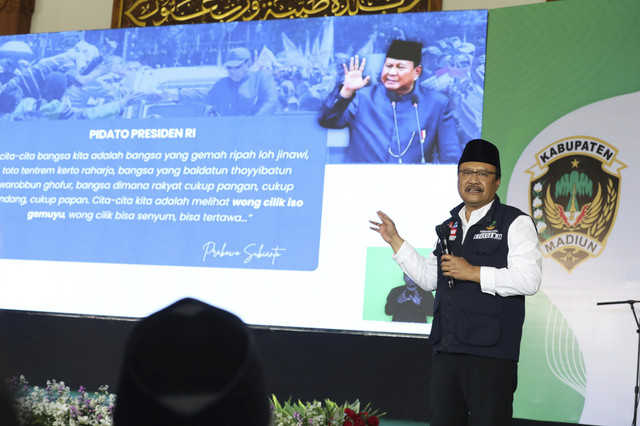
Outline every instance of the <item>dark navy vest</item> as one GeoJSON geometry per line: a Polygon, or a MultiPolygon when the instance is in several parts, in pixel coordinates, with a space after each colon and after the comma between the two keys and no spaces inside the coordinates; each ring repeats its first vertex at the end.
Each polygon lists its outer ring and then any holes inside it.
{"type": "MultiPolygon", "coordinates": [[[[434,306],[434,318],[429,339],[434,349],[434,353],[440,352],[463,353],[518,361],[525,311],[524,296],[513,296],[505,297],[483,293],[479,284],[474,282],[455,280],[454,287],[450,288],[441,270],[438,259],[438,281],[434,306]]],[[[507,267],[508,243],[508,228],[518,216],[526,214],[516,208],[502,204],[496,195],[495,201],[485,216],[467,230],[463,245],[462,230],[458,214],[462,208],[462,203],[451,211],[452,217],[442,223],[453,228],[449,243],[453,255],[463,257],[472,265],[502,268],[507,267]]],[[[440,259],[442,252],[439,244],[434,254],[440,259]]]]}

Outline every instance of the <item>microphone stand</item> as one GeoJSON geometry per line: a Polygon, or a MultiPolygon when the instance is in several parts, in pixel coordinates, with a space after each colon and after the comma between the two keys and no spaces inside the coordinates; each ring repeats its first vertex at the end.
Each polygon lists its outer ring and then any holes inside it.
{"type": "Polygon", "coordinates": [[[639,404],[640,374],[640,323],[633,304],[640,302],[636,300],[627,300],[625,301],[603,302],[598,302],[597,305],[622,304],[627,303],[629,304],[634,317],[635,322],[637,327],[636,332],[638,335],[638,346],[637,353],[636,370],[636,374],[634,392],[634,406],[632,426],[637,426],[637,413],[639,404]]]}
{"type": "Polygon", "coordinates": [[[418,111],[418,98],[414,93],[411,100],[414,108],[417,126],[419,134],[420,141],[421,159],[421,163],[425,164],[425,157],[424,146],[425,140],[424,131],[421,129],[418,111]]]}
{"type": "MultiPolygon", "coordinates": [[[[394,123],[395,127],[396,139],[398,151],[398,163],[402,165],[402,155],[400,145],[399,133],[397,117],[396,104],[396,100],[394,100],[398,97],[394,93],[394,98],[391,103],[391,104],[393,111],[394,123]]],[[[389,146],[389,151],[391,154],[391,149],[389,146]]]]}

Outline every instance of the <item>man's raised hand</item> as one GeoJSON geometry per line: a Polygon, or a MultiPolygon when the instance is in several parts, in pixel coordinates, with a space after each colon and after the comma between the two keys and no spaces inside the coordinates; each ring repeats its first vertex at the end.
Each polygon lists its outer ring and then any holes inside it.
{"type": "Polygon", "coordinates": [[[343,64],[343,67],[345,76],[343,86],[340,91],[340,95],[345,98],[349,98],[353,96],[355,92],[368,84],[370,80],[370,76],[362,77],[366,62],[366,58],[363,58],[361,63],[357,55],[350,59],[349,65],[343,64]]]}
{"type": "Polygon", "coordinates": [[[389,243],[394,251],[394,253],[398,251],[404,241],[399,235],[397,231],[394,223],[386,214],[381,211],[378,211],[377,214],[381,222],[371,221],[370,219],[369,223],[371,224],[370,229],[380,234],[385,242],[389,243]]]}

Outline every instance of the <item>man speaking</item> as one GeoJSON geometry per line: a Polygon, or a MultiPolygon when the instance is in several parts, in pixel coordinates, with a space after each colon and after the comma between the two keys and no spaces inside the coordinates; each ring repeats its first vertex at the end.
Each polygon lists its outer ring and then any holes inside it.
{"type": "Polygon", "coordinates": [[[349,143],[344,161],[348,163],[455,163],[460,156],[460,146],[454,119],[446,96],[421,86],[418,81],[422,71],[421,59],[422,53],[422,43],[394,39],[388,50],[380,77],[380,83],[369,85],[370,76],[363,77],[366,59],[359,60],[358,55],[351,59],[349,65],[343,64],[344,80],[325,100],[319,122],[324,128],[349,128],[349,143]]]}
{"type": "Polygon", "coordinates": [[[431,386],[431,426],[506,426],[511,424],[513,396],[517,383],[517,369],[525,310],[524,296],[536,293],[540,286],[542,257],[536,229],[531,218],[517,208],[502,204],[497,196],[501,173],[498,149],[492,143],[477,138],[467,144],[458,164],[458,191],[463,203],[451,210],[451,216],[437,228],[441,243],[426,259],[400,237],[392,220],[382,212],[377,212],[381,222],[370,221],[372,227],[393,248],[395,261],[416,283],[427,291],[436,290],[433,325],[429,340],[433,347],[431,386]]]}

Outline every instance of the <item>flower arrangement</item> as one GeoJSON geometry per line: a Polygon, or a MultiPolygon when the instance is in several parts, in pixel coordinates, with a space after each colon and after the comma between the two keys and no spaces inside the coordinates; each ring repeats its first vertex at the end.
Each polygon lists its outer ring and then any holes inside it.
{"type": "Polygon", "coordinates": [[[359,399],[352,403],[346,402],[340,405],[328,399],[324,399],[324,405],[320,402],[316,400],[304,403],[300,401],[292,403],[290,399],[282,404],[277,399],[273,394],[270,399],[272,414],[272,425],[277,426],[379,426],[379,418],[385,413],[378,413],[378,410],[372,410],[369,403],[361,409],[359,399]]]}
{"type": "Polygon", "coordinates": [[[77,392],[73,392],[62,381],[48,380],[45,388],[37,387],[30,387],[23,375],[19,377],[8,380],[9,389],[15,397],[18,418],[22,425],[27,426],[36,425],[57,426],[112,425],[116,395],[108,393],[108,386],[101,386],[98,392],[88,393],[84,387],[80,387],[77,392]]]}
{"type": "MultiPolygon", "coordinates": [[[[45,388],[30,386],[24,376],[8,380],[9,389],[14,396],[19,421],[24,426],[42,425],[47,426],[113,426],[113,415],[117,396],[108,392],[108,386],[101,386],[98,392],[87,392],[84,386],[73,392],[63,381],[47,380],[45,388]]],[[[315,400],[311,402],[291,402],[291,399],[281,404],[273,394],[269,400],[272,413],[271,426],[379,426],[379,418],[385,414],[372,409],[369,404],[362,408],[359,401],[338,404],[326,398],[323,403],[315,400]]]]}

